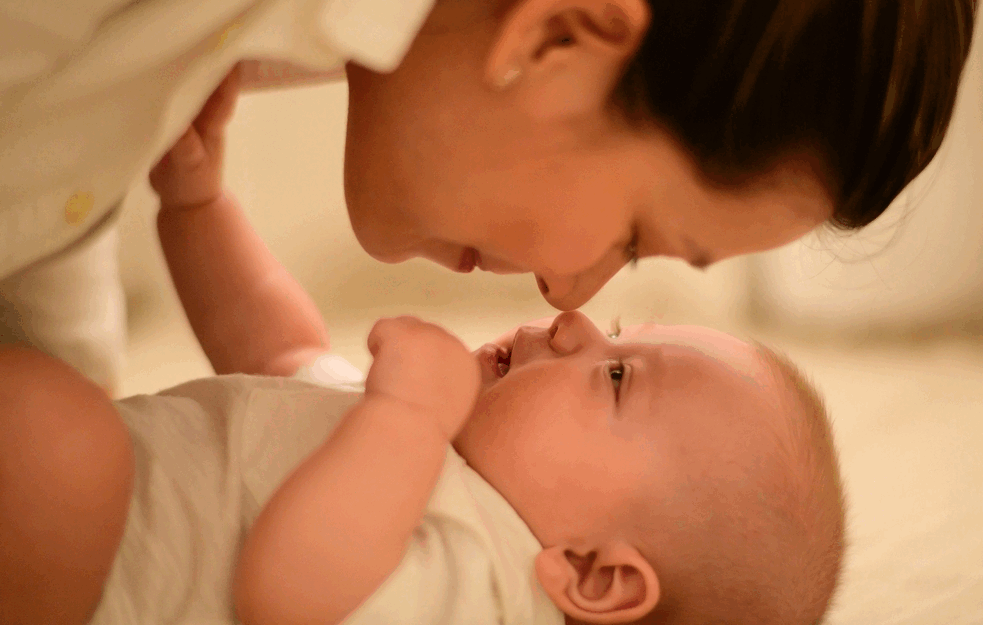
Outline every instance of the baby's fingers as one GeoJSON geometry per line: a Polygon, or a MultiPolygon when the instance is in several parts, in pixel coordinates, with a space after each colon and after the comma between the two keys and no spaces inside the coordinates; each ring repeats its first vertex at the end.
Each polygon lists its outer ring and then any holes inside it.
{"type": "Polygon", "coordinates": [[[239,65],[236,65],[212,94],[206,102],[194,122],[194,126],[203,137],[221,133],[233,115],[241,84],[241,71],[239,65]]]}
{"type": "Polygon", "coordinates": [[[172,168],[190,169],[196,167],[208,158],[208,153],[198,133],[193,127],[189,127],[182,136],[165,155],[151,173],[152,178],[158,172],[172,168]]]}

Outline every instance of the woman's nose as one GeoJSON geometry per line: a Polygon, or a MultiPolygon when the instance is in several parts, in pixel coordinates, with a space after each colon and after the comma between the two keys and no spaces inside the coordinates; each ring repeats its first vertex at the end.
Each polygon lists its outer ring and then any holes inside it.
{"type": "Polygon", "coordinates": [[[586,289],[578,283],[577,277],[544,277],[536,275],[537,284],[542,294],[549,304],[558,309],[565,311],[574,310],[590,300],[600,287],[586,289]]]}
{"type": "Polygon", "coordinates": [[[550,345],[557,354],[563,356],[575,353],[587,347],[598,331],[591,321],[583,314],[578,311],[563,312],[556,317],[550,331],[550,345]]]}
{"type": "Polygon", "coordinates": [[[601,266],[593,267],[581,273],[570,276],[565,276],[541,274],[536,275],[537,284],[542,294],[549,304],[560,310],[569,311],[578,308],[590,300],[618,271],[624,265],[613,263],[605,263],[601,266]]]}

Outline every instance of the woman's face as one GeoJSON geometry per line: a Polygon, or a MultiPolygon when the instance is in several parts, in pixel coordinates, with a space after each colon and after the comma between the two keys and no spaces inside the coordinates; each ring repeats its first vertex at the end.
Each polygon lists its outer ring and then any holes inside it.
{"type": "Polygon", "coordinates": [[[565,311],[586,303],[631,257],[670,256],[701,267],[728,257],[778,247],[800,237],[830,217],[833,204],[809,154],[791,155],[740,188],[716,188],[703,179],[684,149],[660,128],[630,126],[607,105],[611,91],[645,26],[644,0],[612,0],[614,27],[605,35],[602,27],[587,28],[594,3],[584,0],[584,10],[540,0],[518,0],[506,14],[480,3],[448,1],[439,2],[400,67],[393,74],[378,74],[349,65],[349,114],[345,169],[346,196],[353,230],[366,252],[384,262],[397,262],[422,256],[458,272],[477,268],[498,273],[533,273],[547,301],[565,311]],[[495,76],[517,66],[522,72],[509,87],[495,86],[495,76]]]}

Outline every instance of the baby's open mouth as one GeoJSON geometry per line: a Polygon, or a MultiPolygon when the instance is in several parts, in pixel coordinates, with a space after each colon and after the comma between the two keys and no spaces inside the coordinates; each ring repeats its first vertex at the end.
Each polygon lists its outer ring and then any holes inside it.
{"type": "Polygon", "coordinates": [[[511,357],[511,349],[507,350],[501,349],[498,352],[497,365],[497,369],[499,377],[503,377],[509,372],[511,357]]]}

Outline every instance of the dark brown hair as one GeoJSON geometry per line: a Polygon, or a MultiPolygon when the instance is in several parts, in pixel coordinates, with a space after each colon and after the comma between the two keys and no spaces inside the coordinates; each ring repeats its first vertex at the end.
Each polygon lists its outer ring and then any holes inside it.
{"type": "Polygon", "coordinates": [[[928,163],[939,149],[953,110],[959,78],[969,51],[977,0],[650,0],[651,21],[648,33],[615,92],[615,101],[632,119],[653,118],[674,134],[688,148],[708,179],[721,184],[735,184],[761,172],[786,153],[806,147],[819,154],[836,206],[832,224],[843,229],[859,228],[872,222],[928,163]]]}

